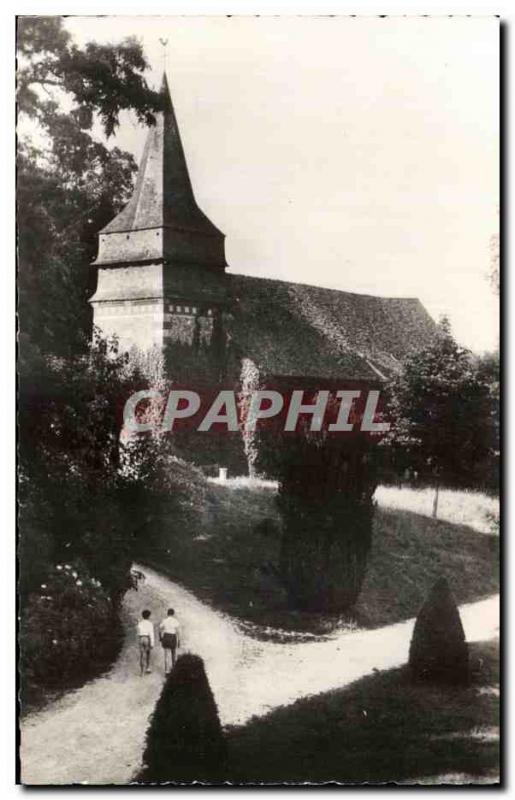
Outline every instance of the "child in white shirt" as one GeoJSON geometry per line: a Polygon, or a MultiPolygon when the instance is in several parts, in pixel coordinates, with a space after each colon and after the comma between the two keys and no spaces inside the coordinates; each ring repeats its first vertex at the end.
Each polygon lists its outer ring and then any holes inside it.
{"type": "Polygon", "coordinates": [[[169,608],[166,616],[160,624],[159,629],[160,640],[163,648],[165,665],[165,674],[169,674],[175,664],[177,648],[180,646],[180,625],[175,616],[174,608],[169,608]]]}
{"type": "Polygon", "coordinates": [[[152,613],[148,610],[142,610],[142,620],[138,623],[137,628],[139,642],[140,660],[140,673],[142,676],[144,672],[151,673],[150,662],[151,651],[154,646],[154,627],[149,618],[152,613]]]}

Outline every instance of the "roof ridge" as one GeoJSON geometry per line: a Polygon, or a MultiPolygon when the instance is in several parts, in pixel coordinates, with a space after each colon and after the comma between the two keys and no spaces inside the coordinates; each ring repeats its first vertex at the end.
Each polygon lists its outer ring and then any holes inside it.
{"type": "Polygon", "coordinates": [[[269,282],[286,286],[320,290],[358,297],[390,301],[388,300],[408,301],[415,302],[422,305],[420,299],[414,296],[390,296],[378,295],[366,293],[354,292],[344,289],[337,288],[305,283],[296,281],[287,281],[282,279],[265,276],[248,275],[239,273],[227,272],[228,278],[242,278],[257,281],[269,282]]]}

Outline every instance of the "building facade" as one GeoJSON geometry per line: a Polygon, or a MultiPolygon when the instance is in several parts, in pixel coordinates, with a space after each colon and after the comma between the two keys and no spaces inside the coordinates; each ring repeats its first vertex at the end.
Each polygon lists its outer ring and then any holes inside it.
{"type": "Polygon", "coordinates": [[[411,349],[427,342],[435,333],[434,322],[417,299],[372,296],[228,273],[224,250],[224,236],[196,205],[167,80],[163,75],[162,92],[164,110],[156,115],[156,124],[149,129],[133,196],[123,210],[100,232],[98,255],[94,265],[98,271],[97,289],[91,300],[95,324],[104,335],[117,335],[122,349],[147,351],[153,348],[170,356],[171,371],[183,364],[196,378],[240,380],[242,365],[269,381],[274,379],[355,380],[378,383],[397,370],[402,357],[411,349]]]}

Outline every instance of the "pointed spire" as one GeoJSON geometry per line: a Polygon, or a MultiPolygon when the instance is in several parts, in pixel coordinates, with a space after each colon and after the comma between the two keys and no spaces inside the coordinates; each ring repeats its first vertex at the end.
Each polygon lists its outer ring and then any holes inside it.
{"type": "Polygon", "coordinates": [[[146,261],[162,258],[167,263],[196,263],[213,266],[225,267],[223,235],[197,206],[194,195],[166,76],[164,71],[160,92],[163,99],[163,110],[157,113],[155,125],[149,129],[133,195],[127,205],[100,233],[98,264],[146,261]]]}

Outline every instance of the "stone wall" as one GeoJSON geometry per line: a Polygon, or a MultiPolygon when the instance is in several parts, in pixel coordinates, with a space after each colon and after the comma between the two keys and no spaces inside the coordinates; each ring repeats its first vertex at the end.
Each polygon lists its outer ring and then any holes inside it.
{"type": "Polygon", "coordinates": [[[121,350],[129,350],[134,347],[144,351],[149,350],[156,346],[161,348],[163,344],[163,304],[161,300],[127,300],[112,302],[94,302],[94,317],[93,322],[105,336],[117,335],[121,350]]]}

